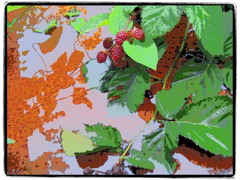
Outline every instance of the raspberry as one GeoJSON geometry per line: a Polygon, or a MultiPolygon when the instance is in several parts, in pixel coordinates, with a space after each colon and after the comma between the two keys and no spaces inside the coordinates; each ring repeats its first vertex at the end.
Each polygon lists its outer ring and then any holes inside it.
{"type": "Polygon", "coordinates": [[[109,49],[113,44],[113,42],[112,38],[108,37],[109,38],[105,38],[103,42],[103,46],[105,49],[109,49]]]}
{"type": "Polygon", "coordinates": [[[128,38],[127,32],[123,31],[119,31],[121,32],[118,32],[116,36],[116,40],[115,40],[117,45],[122,45],[124,41],[126,41],[128,38]]]}
{"type": "Polygon", "coordinates": [[[98,63],[102,63],[106,61],[107,57],[107,55],[104,51],[100,51],[99,53],[98,51],[97,58],[98,63]]]}
{"type": "Polygon", "coordinates": [[[110,50],[110,53],[113,61],[115,62],[119,62],[121,59],[124,53],[123,48],[120,46],[116,46],[114,47],[110,50]]]}
{"type": "Polygon", "coordinates": [[[143,40],[145,38],[145,34],[144,34],[143,30],[136,28],[133,30],[133,37],[137,39],[138,40],[143,40]]]}

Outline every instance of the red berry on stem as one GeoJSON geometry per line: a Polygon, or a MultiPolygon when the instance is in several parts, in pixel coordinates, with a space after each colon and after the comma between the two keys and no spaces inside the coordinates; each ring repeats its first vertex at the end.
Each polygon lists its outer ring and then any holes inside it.
{"type": "Polygon", "coordinates": [[[135,28],[133,31],[133,37],[137,39],[138,40],[143,40],[145,37],[144,31],[138,28],[135,28]]]}
{"type": "Polygon", "coordinates": [[[122,45],[124,41],[126,41],[128,39],[128,35],[127,32],[123,31],[119,31],[121,32],[118,32],[116,36],[116,40],[115,40],[117,45],[122,45]]]}
{"type": "Polygon", "coordinates": [[[120,46],[116,46],[114,47],[110,50],[110,53],[113,61],[116,62],[120,61],[122,57],[124,54],[123,48],[120,46]]]}
{"type": "Polygon", "coordinates": [[[105,49],[109,49],[113,44],[113,42],[112,38],[108,37],[109,38],[105,38],[103,42],[103,46],[105,49]]]}
{"type": "Polygon", "coordinates": [[[98,63],[102,63],[106,61],[108,55],[106,55],[108,54],[103,51],[100,51],[99,53],[98,51],[97,58],[98,63]]]}

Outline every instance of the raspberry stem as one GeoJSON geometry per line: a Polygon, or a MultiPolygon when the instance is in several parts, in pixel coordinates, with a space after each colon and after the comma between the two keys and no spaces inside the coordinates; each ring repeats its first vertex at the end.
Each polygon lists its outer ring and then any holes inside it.
{"type": "Polygon", "coordinates": [[[167,81],[170,75],[174,68],[174,67],[176,64],[180,56],[182,51],[183,51],[186,39],[187,39],[187,36],[190,25],[190,23],[188,22],[184,36],[183,41],[181,45],[180,49],[177,55],[174,60],[174,61],[171,66],[166,75],[164,78],[163,88],[162,89],[164,90],[166,86],[167,81]]]}

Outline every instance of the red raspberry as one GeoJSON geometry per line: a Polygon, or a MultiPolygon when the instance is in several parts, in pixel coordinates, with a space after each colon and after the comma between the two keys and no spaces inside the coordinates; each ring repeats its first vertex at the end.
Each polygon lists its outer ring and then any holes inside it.
{"type": "Polygon", "coordinates": [[[102,51],[100,51],[99,53],[98,51],[97,58],[98,63],[102,63],[106,61],[107,57],[108,56],[106,52],[102,51]]]}
{"type": "Polygon", "coordinates": [[[128,39],[128,35],[127,32],[123,31],[119,31],[121,32],[118,32],[116,36],[116,40],[115,40],[117,45],[122,45],[124,41],[126,41],[128,39]]]}
{"type": "Polygon", "coordinates": [[[113,44],[113,42],[112,38],[108,37],[109,38],[105,38],[103,42],[103,46],[105,49],[109,49],[113,44]]]}
{"type": "Polygon", "coordinates": [[[110,51],[111,56],[113,61],[115,62],[119,62],[124,54],[123,48],[120,46],[117,46],[113,47],[110,51]]]}
{"type": "Polygon", "coordinates": [[[144,31],[140,29],[136,28],[133,30],[133,37],[137,39],[138,40],[143,40],[145,37],[144,31]]]}

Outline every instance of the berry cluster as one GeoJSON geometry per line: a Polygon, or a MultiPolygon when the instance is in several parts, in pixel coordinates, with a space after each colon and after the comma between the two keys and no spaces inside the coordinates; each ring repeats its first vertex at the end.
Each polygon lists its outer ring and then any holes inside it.
{"type": "Polygon", "coordinates": [[[125,40],[126,41],[127,40],[131,42],[135,38],[138,40],[143,40],[145,37],[143,30],[142,30],[138,28],[134,27],[133,30],[127,31],[129,32],[123,31],[119,31],[116,35],[116,37],[114,41],[111,37],[106,38],[103,42],[103,47],[106,49],[97,53],[97,59],[98,63],[104,63],[106,60],[108,56],[109,56],[112,61],[114,66],[117,67],[125,68],[128,66],[128,62],[126,59],[126,55],[124,51],[122,46],[125,40]],[[115,40],[115,45],[114,43],[115,40]]]}

